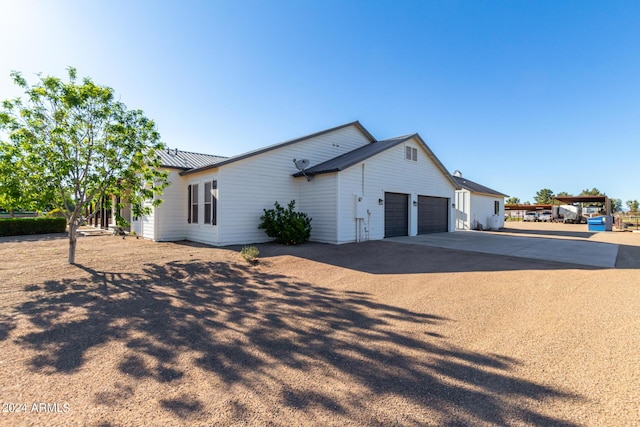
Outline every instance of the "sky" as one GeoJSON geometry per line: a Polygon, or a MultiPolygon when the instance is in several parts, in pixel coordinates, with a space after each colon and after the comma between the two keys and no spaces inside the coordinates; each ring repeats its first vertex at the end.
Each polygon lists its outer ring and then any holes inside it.
{"type": "Polygon", "coordinates": [[[592,187],[623,201],[640,198],[640,5],[639,1],[532,1],[464,1],[236,0],[230,1],[0,0],[0,100],[21,95],[8,74],[17,69],[32,83],[38,82],[37,73],[65,77],[69,65],[98,84],[111,87],[130,109],[140,109],[156,123],[163,140],[170,148],[227,156],[231,156],[358,120],[379,140],[417,132],[451,173],[459,169],[464,177],[523,201],[533,201],[537,191],[544,188],[576,195],[592,187]]]}

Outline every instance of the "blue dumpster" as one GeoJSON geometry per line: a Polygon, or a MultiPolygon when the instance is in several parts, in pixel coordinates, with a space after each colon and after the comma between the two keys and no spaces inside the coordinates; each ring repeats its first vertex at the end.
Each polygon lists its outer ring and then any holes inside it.
{"type": "Polygon", "coordinates": [[[612,231],[613,220],[612,216],[601,216],[599,217],[587,218],[588,230],[591,231],[612,231]]]}

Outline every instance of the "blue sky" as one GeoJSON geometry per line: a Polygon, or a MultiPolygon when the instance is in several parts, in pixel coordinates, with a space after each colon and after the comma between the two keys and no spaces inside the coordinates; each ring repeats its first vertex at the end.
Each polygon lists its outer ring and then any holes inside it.
{"type": "Polygon", "coordinates": [[[80,75],[113,88],[130,108],[140,108],[156,122],[164,141],[172,148],[230,156],[359,119],[377,139],[418,132],[450,171],[460,170],[465,177],[527,202],[543,187],[575,194],[593,186],[621,200],[640,199],[638,176],[640,153],[640,1],[304,1],[105,1],[25,0],[0,3],[0,36],[4,44],[0,56],[0,100],[19,95],[8,74],[18,69],[33,83],[38,72],[64,77],[66,66],[76,66],[80,75]]]}

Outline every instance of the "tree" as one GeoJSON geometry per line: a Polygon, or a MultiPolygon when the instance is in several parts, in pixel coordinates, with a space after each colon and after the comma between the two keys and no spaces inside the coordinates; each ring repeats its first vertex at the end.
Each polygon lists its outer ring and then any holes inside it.
{"type": "Polygon", "coordinates": [[[0,140],[0,208],[7,210],[13,216],[15,210],[19,209],[26,210],[32,208],[28,194],[21,168],[17,167],[18,161],[16,157],[14,148],[9,144],[4,143],[0,140]]]}
{"type": "Polygon", "coordinates": [[[612,198],[608,200],[610,200],[611,210],[612,213],[619,212],[623,211],[622,210],[622,199],[612,198]]]}
{"type": "Polygon", "coordinates": [[[130,204],[134,215],[140,216],[150,211],[150,206],[143,206],[144,200],[152,200],[152,206],[162,202],[157,197],[167,185],[167,173],[158,170],[159,160],[156,151],[164,148],[154,123],[139,110],[130,110],[121,102],[115,99],[113,89],[95,84],[88,77],[78,82],[76,68],[68,68],[68,83],[52,76],[40,77],[40,81],[34,85],[29,85],[19,72],[11,72],[14,83],[24,90],[26,100],[19,98],[4,101],[0,113],[0,129],[9,139],[0,145],[2,159],[10,158],[22,191],[16,199],[42,208],[47,204],[58,209],[67,219],[69,242],[68,263],[75,264],[76,234],[78,227],[93,217],[95,213],[87,214],[88,207],[104,198],[108,201],[112,197],[118,201],[115,207],[117,224],[127,223],[118,213],[124,206],[130,204]]]}
{"type": "Polygon", "coordinates": [[[573,196],[570,193],[566,192],[562,191],[564,192],[558,192],[560,193],[556,194],[556,197],[568,197],[573,196]]]}
{"type": "Polygon", "coordinates": [[[520,204],[520,199],[516,197],[511,197],[506,200],[506,204],[511,204],[515,205],[520,204]]]}
{"type": "Polygon", "coordinates": [[[534,198],[536,204],[548,204],[552,203],[552,200],[554,195],[552,190],[544,188],[537,192],[534,198]]]}
{"type": "Polygon", "coordinates": [[[600,192],[597,188],[592,188],[591,190],[587,189],[583,190],[580,194],[580,196],[594,196],[605,195],[605,194],[600,192]]]}
{"type": "Polygon", "coordinates": [[[630,211],[635,212],[637,212],[639,209],[640,205],[638,201],[634,199],[633,201],[631,200],[626,201],[626,204],[630,211]]]}

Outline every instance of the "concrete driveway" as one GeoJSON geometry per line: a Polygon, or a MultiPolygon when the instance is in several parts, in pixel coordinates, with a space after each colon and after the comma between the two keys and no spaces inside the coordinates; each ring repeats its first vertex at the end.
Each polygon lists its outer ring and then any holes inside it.
{"type": "Polygon", "coordinates": [[[456,231],[452,233],[438,233],[407,237],[408,236],[389,238],[385,240],[403,243],[493,254],[561,262],[600,267],[615,268],[619,246],[616,244],[570,239],[535,237],[522,237],[489,232],[471,231],[456,231]]]}

